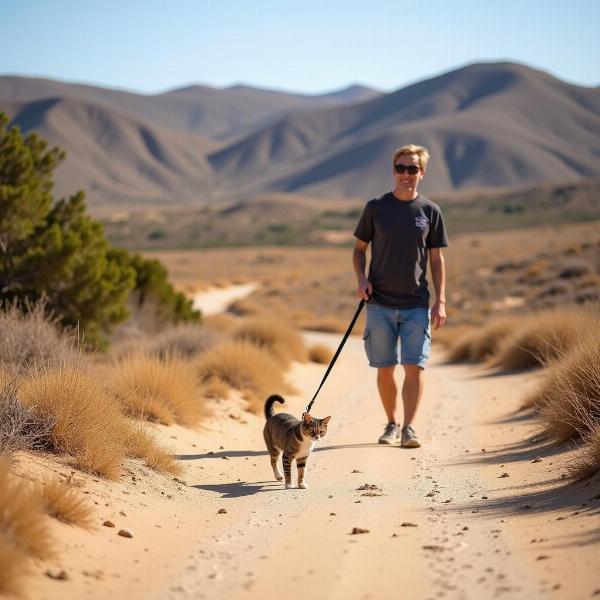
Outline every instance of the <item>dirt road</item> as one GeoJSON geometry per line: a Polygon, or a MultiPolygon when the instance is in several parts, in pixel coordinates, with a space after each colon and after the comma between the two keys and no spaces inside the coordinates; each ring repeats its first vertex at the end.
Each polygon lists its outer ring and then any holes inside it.
{"type": "MultiPolygon", "coordinates": [[[[252,418],[247,431],[222,441],[210,454],[182,457],[190,468],[186,479],[198,490],[199,519],[208,519],[189,562],[156,597],[161,598],[349,598],[484,598],[589,597],[600,588],[597,557],[599,500],[577,507],[591,495],[585,487],[563,488],[553,479],[560,478],[561,458],[521,444],[532,426],[508,418],[519,397],[536,379],[530,375],[495,377],[480,373],[472,366],[445,366],[435,359],[427,374],[427,393],[416,425],[424,443],[421,449],[411,450],[374,444],[383,424],[372,371],[366,366],[361,341],[352,338],[312,412],[317,416],[333,415],[328,435],[309,459],[308,490],[285,490],[272,477],[261,437],[261,420],[252,418]],[[368,529],[368,533],[352,535],[353,527],[368,529]],[[377,486],[377,490],[359,491],[366,484],[377,486]]],[[[289,401],[288,411],[299,414],[318,383],[324,368],[313,365],[297,365],[290,377],[302,393],[289,401]]],[[[312,334],[310,340],[337,344],[338,336],[312,334]]]]}
{"type": "MultiPolygon", "coordinates": [[[[29,597],[51,599],[244,599],[317,598],[341,600],[392,598],[413,599],[561,598],[574,599],[600,596],[599,541],[600,486],[598,480],[568,485],[562,477],[571,453],[530,444],[535,425],[513,415],[519,401],[538,377],[534,374],[495,376],[474,366],[446,366],[436,350],[427,373],[425,398],[415,425],[424,447],[410,450],[374,444],[384,425],[372,371],[366,364],[360,338],[351,338],[312,410],[316,416],[332,415],[329,432],[310,457],[307,478],[309,490],[287,489],[274,480],[262,438],[263,418],[245,412],[239,400],[222,401],[209,421],[198,431],[175,427],[157,427],[157,434],[174,449],[187,470],[180,481],[153,474],[142,466],[132,467],[117,484],[82,475],[76,476],[97,507],[97,525],[90,533],[55,524],[56,535],[62,540],[57,566],[68,571],[68,581],[50,581],[40,570],[32,582],[29,597]],[[132,540],[115,535],[122,526],[135,532],[132,540]],[[115,529],[100,526],[105,518],[115,522],[115,529]],[[368,533],[352,534],[354,528],[368,529],[368,533]],[[376,489],[359,490],[366,484],[376,489]]],[[[288,399],[287,410],[299,416],[325,371],[323,365],[295,364],[289,376],[300,393],[288,399]]],[[[337,346],[339,335],[307,334],[308,341],[337,346]]],[[[65,469],[57,464],[55,471],[66,477],[65,469]]]]}

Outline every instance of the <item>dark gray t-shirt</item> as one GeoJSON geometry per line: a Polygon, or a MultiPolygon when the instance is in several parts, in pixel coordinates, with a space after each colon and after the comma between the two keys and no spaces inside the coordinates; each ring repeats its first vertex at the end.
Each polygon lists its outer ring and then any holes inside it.
{"type": "Polygon", "coordinates": [[[414,200],[401,201],[390,192],[380,198],[369,201],[366,206],[354,233],[355,237],[365,242],[370,242],[372,254],[368,278],[373,286],[373,299],[376,303],[397,308],[429,307],[429,294],[426,276],[429,249],[449,246],[441,210],[435,203],[419,194],[414,200]]]}

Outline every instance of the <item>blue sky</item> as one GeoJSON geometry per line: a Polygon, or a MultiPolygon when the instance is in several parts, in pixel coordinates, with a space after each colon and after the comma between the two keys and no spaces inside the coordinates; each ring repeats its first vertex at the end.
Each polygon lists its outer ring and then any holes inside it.
{"type": "Polygon", "coordinates": [[[600,85],[600,0],[444,0],[402,2],[358,0],[222,0],[216,1],[162,0],[0,0],[0,73],[39,76],[90,83],[150,93],[194,83],[225,86],[241,82],[262,87],[310,93],[329,91],[356,82],[391,91],[410,83],[475,61],[510,60],[543,69],[567,81],[584,85],[600,85]]]}

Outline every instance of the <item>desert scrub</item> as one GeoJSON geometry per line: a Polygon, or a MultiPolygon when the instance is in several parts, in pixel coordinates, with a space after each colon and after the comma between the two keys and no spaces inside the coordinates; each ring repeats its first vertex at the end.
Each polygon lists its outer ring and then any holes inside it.
{"type": "Polygon", "coordinates": [[[326,345],[322,344],[316,344],[308,348],[308,354],[309,360],[316,363],[321,364],[327,364],[332,360],[333,354],[331,350],[326,345]]]}
{"type": "Polygon", "coordinates": [[[79,356],[74,336],[60,332],[56,324],[44,314],[44,307],[42,303],[26,307],[23,312],[15,303],[9,304],[5,303],[0,309],[0,364],[10,368],[15,371],[24,372],[28,369],[43,364],[57,364],[79,356]]]}
{"type": "Polygon", "coordinates": [[[496,353],[490,358],[489,365],[506,369],[524,369],[547,364],[551,361],[562,357],[590,332],[590,321],[594,320],[592,311],[577,307],[564,307],[521,317],[512,330],[502,341],[496,353]]]}
{"type": "Polygon", "coordinates": [[[158,472],[174,475],[180,475],[184,469],[177,463],[174,457],[160,446],[153,434],[140,426],[134,430],[128,441],[129,454],[133,457],[140,458],[144,460],[147,466],[158,472]]]}
{"type": "Polygon", "coordinates": [[[167,357],[163,360],[149,355],[133,355],[117,362],[107,374],[107,390],[121,405],[126,413],[131,417],[162,423],[168,425],[175,423],[186,426],[195,426],[206,413],[202,392],[196,371],[192,364],[178,358],[167,357]]]}
{"type": "Polygon", "coordinates": [[[525,405],[535,407],[544,427],[544,433],[559,443],[574,438],[586,436],[600,424],[600,345],[597,336],[582,342],[562,359],[549,366],[546,374],[538,389],[525,401],[525,405]]]}
{"type": "Polygon", "coordinates": [[[247,341],[270,352],[277,361],[281,363],[284,368],[288,367],[293,360],[305,361],[307,357],[307,350],[301,335],[293,328],[276,319],[256,317],[243,320],[233,332],[233,339],[247,341]]]}
{"type": "Polygon", "coordinates": [[[289,385],[285,383],[281,362],[277,361],[271,353],[245,340],[234,340],[222,344],[208,351],[200,356],[196,364],[200,378],[209,385],[224,384],[231,388],[241,391],[249,402],[249,409],[255,412],[260,412],[265,399],[272,393],[280,393],[292,391],[289,385]]]}
{"type": "Polygon", "coordinates": [[[578,451],[569,468],[570,475],[577,479],[581,479],[592,476],[600,471],[600,423],[597,423],[589,433],[583,435],[584,445],[582,449],[578,451]]]}
{"type": "Polygon", "coordinates": [[[54,368],[46,368],[40,369],[23,379],[19,387],[18,398],[26,406],[31,409],[37,418],[43,420],[52,420],[54,424],[50,434],[49,449],[71,455],[77,466],[86,471],[114,479],[119,476],[121,465],[126,453],[126,441],[130,433],[130,426],[119,407],[99,384],[91,373],[82,367],[72,366],[61,366],[54,368]]]}
{"type": "Polygon", "coordinates": [[[6,459],[0,458],[0,595],[23,596],[23,581],[28,569],[27,559],[31,557],[43,559],[53,557],[53,546],[41,500],[31,485],[9,474],[9,464],[6,459]]]}
{"type": "Polygon", "coordinates": [[[91,507],[79,491],[71,485],[55,479],[39,485],[37,489],[45,511],[48,515],[66,524],[75,525],[85,528],[90,528],[92,524],[92,516],[93,512],[91,507]]]}
{"type": "Polygon", "coordinates": [[[519,320],[515,317],[496,318],[481,327],[471,329],[458,335],[456,339],[450,345],[448,351],[448,359],[453,362],[464,361],[484,361],[497,353],[503,342],[519,325],[519,320]]]}
{"type": "Polygon", "coordinates": [[[21,403],[17,397],[18,381],[17,377],[6,372],[0,371],[0,455],[7,455],[18,450],[34,450],[43,448],[49,445],[51,437],[51,432],[55,424],[53,416],[39,414],[32,408],[21,403]]]}
{"type": "Polygon", "coordinates": [[[202,325],[184,324],[180,324],[168,328],[160,333],[150,344],[149,351],[162,359],[166,359],[169,357],[177,357],[189,359],[203,352],[216,345],[219,341],[221,337],[218,332],[211,328],[202,325]]]}

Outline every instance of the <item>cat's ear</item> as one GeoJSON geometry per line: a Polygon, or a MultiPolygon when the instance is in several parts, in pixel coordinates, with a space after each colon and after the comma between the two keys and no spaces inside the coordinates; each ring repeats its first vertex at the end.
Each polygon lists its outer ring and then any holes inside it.
{"type": "Polygon", "coordinates": [[[304,413],[303,418],[304,421],[307,422],[307,423],[312,421],[313,420],[312,416],[308,413],[304,413]]]}
{"type": "Polygon", "coordinates": [[[329,416],[325,417],[322,421],[326,426],[331,418],[331,416],[329,416]]]}

